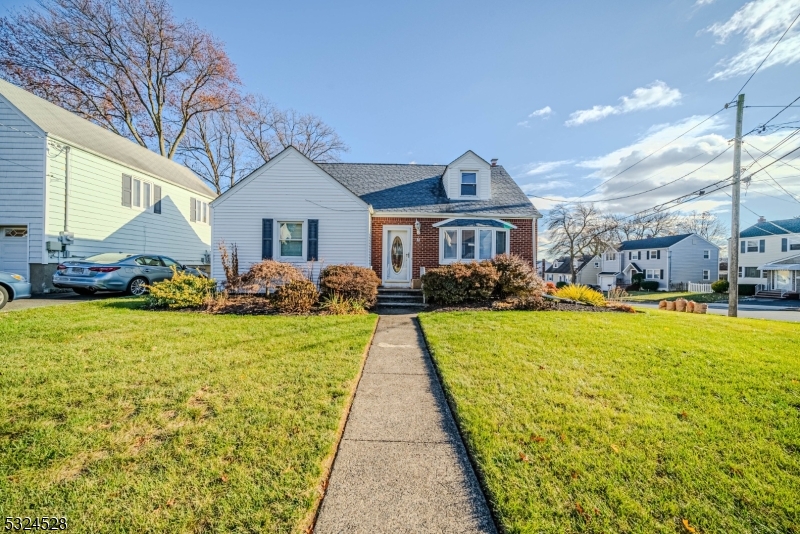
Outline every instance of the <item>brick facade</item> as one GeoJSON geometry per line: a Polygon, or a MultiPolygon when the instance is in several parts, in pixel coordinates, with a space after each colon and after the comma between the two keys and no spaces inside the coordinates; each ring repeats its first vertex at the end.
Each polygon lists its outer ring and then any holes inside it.
{"type": "MultiPolygon", "coordinates": [[[[371,260],[372,266],[379,278],[382,278],[383,258],[383,225],[403,225],[412,227],[412,279],[420,278],[420,267],[432,268],[439,266],[439,230],[432,225],[448,218],[424,218],[372,217],[372,235],[371,260]],[[414,223],[419,220],[421,227],[419,236],[413,229],[414,223]]],[[[533,266],[535,260],[534,255],[534,247],[539,236],[534,234],[538,221],[534,219],[502,219],[518,227],[510,230],[510,252],[520,256],[525,259],[533,266]]]]}

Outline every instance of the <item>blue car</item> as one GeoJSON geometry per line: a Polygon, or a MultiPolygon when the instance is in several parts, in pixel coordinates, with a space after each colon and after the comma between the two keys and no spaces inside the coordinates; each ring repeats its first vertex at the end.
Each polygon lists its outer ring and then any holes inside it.
{"type": "Polygon", "coordinates": [[[22,275],[0,271],[0,310],[9,302],[18,299],[31,298],[31,286],[22,275]]]}

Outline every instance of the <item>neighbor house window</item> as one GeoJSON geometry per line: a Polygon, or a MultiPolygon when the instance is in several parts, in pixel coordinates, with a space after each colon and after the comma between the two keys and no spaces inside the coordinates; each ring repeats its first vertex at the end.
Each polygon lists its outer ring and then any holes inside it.
{"type": "Polygon", "coordinates": [[[747,278],[761,278],[760,270],[756,267],[744,267],[744,277],[747,278]]]}
{"type": "Polygon", "coordinates": [[[710,270],[703,270],[703,280],[710,280],[710,270]]]}
{"type": "Polygon", "coordinates": [[[706,259],[710,259],[710,250],[704,250],[703,253],[703,258],[706,259]]]}
{"type": "Polygon", "coordinates": [[[448,229],[443,231],[443,259],[452,259],[454,260],[458,258],[458,231],[448,229]]]}
{"type": "Polygon", "coordinates": [[[141,207],[141,194],[142,184],[141,180],[135,179],[133,181],[133,206],[137,207],[141,207]]]}
{"type": "Polygon", "coordinates": [[[209,222],[210,210],[208,203],[196,198],[190,198],[190,222],[198,222],[207,223],[209,222]]]}
{"type": "Polygon", "coordinates": [[[303,241],[303,226],[301,222],[279,222],[280,257],[302,257],[303,241]]]}
{"type": "Polygon", "coordinates": [[[461,172],[461,196],[477,196],[477,172],[461,172]]]}
{"type": "Polygon", "coordinates": [[[600,267],[600,263],[598,262],[594,262],[594,268],[598,268],[600,267]]]}
{"type": "Polygon", "coordinates": [[[746,243],[746,252],[750,253],[755,252],[759,252],[759,245],[758,240],[747,240],[746,243]]]}
{"type": "Polygon", "coordinates": [[[800,251],[800,238],[788,238],[788,249],[791,251],[800,251]]]}
{"type": "Polygon", "coordinates": [[[146,182],[143,182],[142,187],[142,207],[145,209],[149,209],[151,206],[151,191],[152,187],[150,183],[146,182]]]}
{"type": "Polygon", "coordinates": [[[508,231],[479,228],[466,228],[462,229],[442,228],[440,234],[440,261],[444,263],[463,260],[470,261],[479,259],[483,260],[492,258],[496,255],[508,253],[508,231]]]}
{"type": "Polygon", "coordinates": [[[461,259],[475,259],[475,230],[462,230],[462,242],[461,259]]]}
{"type": "Polygon", "coordinates": [[[609,261],[613,261],[616,260],[616,253],[606,253],[605,256],[605,260],[609,261]]]}
{"type": "Polygon", "coordinates": [[[657,259],[658,257],[658,250],[653,250],[649,251],[649,259],[657,259]]]}
{"type": "Polygon", "coordinates": [[[659,279],[660,277],[660,271],[657,269],[647,269],[646,272],[646,279],[650,280],[653,279],[659,279]]]}

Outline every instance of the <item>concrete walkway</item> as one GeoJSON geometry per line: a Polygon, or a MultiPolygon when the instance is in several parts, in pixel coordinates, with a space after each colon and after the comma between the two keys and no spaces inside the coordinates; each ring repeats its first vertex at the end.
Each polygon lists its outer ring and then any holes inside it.
{"type": "Polygon", "coordinates": [[[316,524],[315,533],[444,532],[496,533],[487,505],[469,461],[426,350],[420,329],[413,315],[382,315],[380,320],[355,397],[316,524]]]}

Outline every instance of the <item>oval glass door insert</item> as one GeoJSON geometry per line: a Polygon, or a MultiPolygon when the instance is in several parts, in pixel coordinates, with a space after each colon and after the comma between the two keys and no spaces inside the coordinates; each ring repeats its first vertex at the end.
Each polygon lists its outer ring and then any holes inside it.
{"type": "Polygon", "coordinates": [[[392,243],[391,252],[391,259],[392,267],[395,273],[399,273],[403,266],[403,244],[401,238],[396,235],[392,243]]]}

